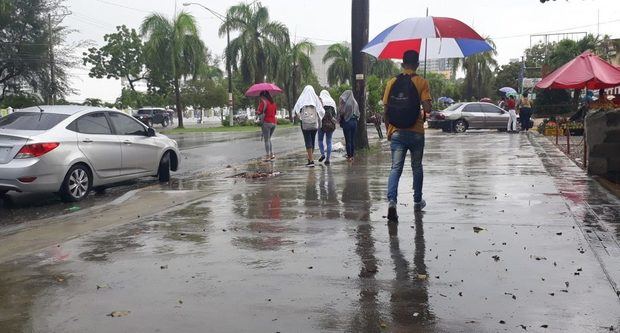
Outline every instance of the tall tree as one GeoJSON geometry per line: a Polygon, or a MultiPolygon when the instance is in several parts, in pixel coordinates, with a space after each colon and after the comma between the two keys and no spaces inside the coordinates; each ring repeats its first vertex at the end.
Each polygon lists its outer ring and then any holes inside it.
{"type": "Polygon", "coordinates": [[[377,77],[381,79],[381,83],[386,80],[398,74],[399,70],[398,66],[391,60],[387,59],[380,60],[370,56],[369,63],[369,74],[377,77]]]}
{"type": "Polygon", "coordinates": [[[104,35],[104,40],[107,44],[100,48],[94,47],[83,53],[83,65],[91,64],[89,76],[94,78],[125,79],[131,89],[135,91],[134,83],[144,78],[143,75],[144,64],[143,53],[143,44],[141,39],[135,29],[129,29],[124,25],[116,27],[117,32],[104,35]]]}
{"type": "Polygon", "coordinates": [[[495,44],[491,39],[487,37],[486,40],[493,48],[493,50],[481,53],[478,53],[457,61],[455,61],[455,64],[459,64],[466,73],[465,80],[465,99],[469,99],[474,98],[478,99],[486,96],[491,93],[491,86],[493,82],[493,71],[497,66],[497,62],[495,59],[497,52],[495,49],[495,44]]]}
{"type": "Polygon", "coordinates": [[[496,75],[494,85],[494,91],[499,94],[499,89],[503,87],[511,87],[516,89],[519,85],[519,74],[521,66],[521,62],[510,62],[509,64],[503,65],[496,69],[496,75]]]}
{"type": "Polygon", "coordinates": [[[66,13],[66,8],[63,0],[0,0],[0,56],[0,100],[9,93],[20,94],[23,87],[28,87],[42,95],[47,103],[52,103],[55,97],[61,98],[72,92],[69,82],[69,69],[77,65],[73,54],[77,45],[68,45],[66,41],[67,37],[72,31],[61,25],[66,13]]]}
{"type": "Polygon", "coordinates": [[[159,84],[169,84],[174,91],[175,101],[179,128],[183,128],[183,113],[180,82],[183,77],[191,76],[195,80],[205,68],[206,49],[198,34],[197,24],[193,16],[185,12],[180,12],[172,21],[160,14],[153,14],[145,18],[141,26],[141,34],[148,39],[144,45],[144,52],[150,76],[154,74],[159,77],[159,84]]]}
{"type": "Polygon", "coordinates": [[[328,82],[330,86],[339,85],[349,83],[352,75],[352,56],[351,49],[343,43],[330,45],[322,60],[324,64],[331,62],[328,68],[328,82]]]}
{"type": "Polygon", "coordinates": [[[308,80],[313,74],[313,68],[310,55],[315,49],[314,44],[306,40],[305,40],[285,46],[281,49],[280,61],[277,67],[278,71],[277,80],[282,84],[285,91],[287,105],[289,110],[289,118],[293,120],[293,112],[292,108],[303,82],[308,80]]]}
{"type": "Polygon", "coordinates": [[[225,36],[227,27],[232,31],[238,32],[239,36],[232,40],[225,52],[233,60],[233,69],[241,71],[244,80],[248,83],[261,83],[267,78],[273,79],[275,75],[279,46],[290,44],[288,28],[280,22],[270,21],[268,9],[259,2],[256,2],[252,5],[243,3],[230,7],[227,12],[227,22],[221,25],[219,31],[220,36],[225,36]]]}

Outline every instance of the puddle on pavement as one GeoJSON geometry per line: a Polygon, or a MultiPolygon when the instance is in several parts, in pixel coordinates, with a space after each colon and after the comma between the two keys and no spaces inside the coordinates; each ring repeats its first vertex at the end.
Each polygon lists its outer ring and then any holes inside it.
{"type": "MultiPolygon", "coordinates": [[[[389,168],[389,153],[385,151],[357,158],[351,165],[341,160],[328,167],[304,168],[301,160],[284,159],[275,163],[282,175],[254,182],[231,178],[182,180],[172,188],[210,191],[210,195],[172,210],[129,224],[76,239],[22,260],[0,264],[0,332],[31,331],[131,331],[135,332],[204,331],[206,321],[211,332],[302,331],[400,332],[409,331],[431,332],[520,330],[537,331],[544,325],[556,331],[600,331],[619,326],[619,303],[581,233],[567,217],[566,195],[554,195],[557,187],[524,137],[485,133],[466,136],[428,135],[425,163],[425,195],[429,205],[425,213],[413,213],[411,193],[411,170],[406,167],[400,185],[399,225],[385,223],[385,190],[389,168]],[[493,156],[506,154],[517,148],[526,150],[516,162],[493,156]],[[131,311],[120,319],[107,316],[113,311],[131,311]],[[483,229],[477,233],[471,232],[474,225],[483,229]],[[478,143],[484,150],[471,149],[478,143]]],[[[616,217],[614,205],[593,205],[597,220],[616,217]]],[[[582,198],[606,201],[592,191],[582,198]]]]}

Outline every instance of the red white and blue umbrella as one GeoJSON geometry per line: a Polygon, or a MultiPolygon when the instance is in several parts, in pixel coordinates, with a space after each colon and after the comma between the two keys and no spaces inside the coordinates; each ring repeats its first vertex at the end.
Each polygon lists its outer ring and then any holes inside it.
{"type": "Polygon", "coordinates": [[[417,50],[422,58],[426,55],[426,59],[457,58],[461,58],[482,52],[489,51],[493,49],[481,36],[470,27],[457,19],[442,17],[428,17],[409,18],[386,29],[366,45],[362,51],[379,59],[402,59],[404,52],[408,50],[417,50]]]}

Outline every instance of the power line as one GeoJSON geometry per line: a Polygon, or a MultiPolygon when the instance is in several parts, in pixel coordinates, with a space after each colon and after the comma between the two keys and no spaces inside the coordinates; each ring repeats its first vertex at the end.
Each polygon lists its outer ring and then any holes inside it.
{"type": "Polygon", "coordinates": [[[151,13],[151,11],[149,11],[133,7],[128,6],[121,4],[115,3],[110,1],[102,0],[96,0],[96,1],[113,6],[115,6],[127,9],[132,10],[139,12],[147,13],[151,13]]]}
{"type": "Polygon", "coordinates": [[[506,39],[524,37],[528,37],[531,35],[540,34],[544,34],[558,32],[565,32],[570,30],[586,28],[596,26],[602,24],[606,24],[620,22],[620,19],[615,19],[617,20],[614,20],[603,22],[586,25],[570,27],[561,29],[542,32],[538,32],[521,34],[505,36],[497,37],[492,37],[493,40],[506,39]]]}

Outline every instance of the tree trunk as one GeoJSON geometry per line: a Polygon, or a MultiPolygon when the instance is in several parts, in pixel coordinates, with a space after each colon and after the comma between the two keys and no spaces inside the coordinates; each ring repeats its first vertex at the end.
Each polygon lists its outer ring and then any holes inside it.
{"type": "Polygon", "coordinates": [[[290,120],[293,124],[294,120],[294,112],[293,108],[294,106],[294,102],[293,102],[297,96],[295,95],[297,94],[296,79],[295,71],[294,70],[292,74],[291,89],[291,95],[293,96],[289,96],[289,101],[290,105],[289,110],[290,116],[290,120]]]}
{"type": "Polygon", "coordinates": [[[180,86],[179,79],[175,77],[174,83],[175,97],[176,108],[177,112],[178,122],[178,128],[184,128],[183,121],[183,112],[181,103],[181,99],[180,86]]]}
{"type": "Polygon", "coordinates": [[[359,105],[360,113],[356,135],[355,142],[356,147],[360,149],[367,149],[369,145],[366,127],[366,108],[365,77],[367,73],[367,59],[361,50],[368,42],[369,12],[369,0],[352,0],[352,19],[351,26],[352,48],[352,67],[353,71],[352,75],[353,89],[354,95],[359,105]],[[360,79],[356,79],[358,74],[361,74],[360,79]]]}

